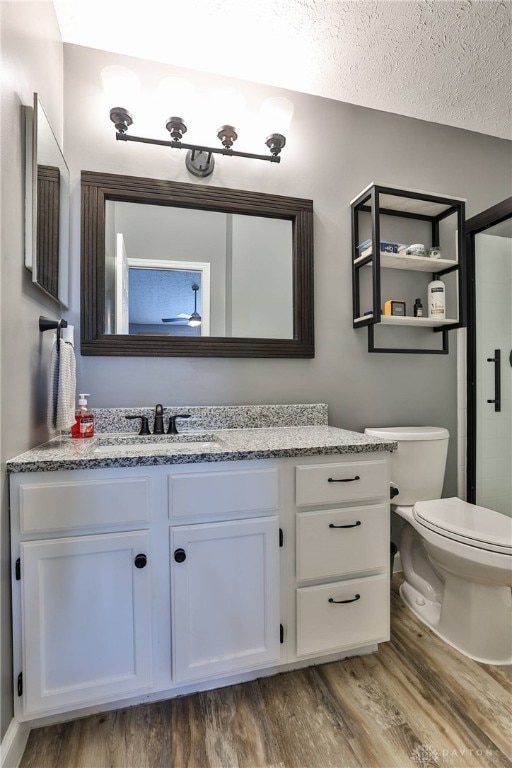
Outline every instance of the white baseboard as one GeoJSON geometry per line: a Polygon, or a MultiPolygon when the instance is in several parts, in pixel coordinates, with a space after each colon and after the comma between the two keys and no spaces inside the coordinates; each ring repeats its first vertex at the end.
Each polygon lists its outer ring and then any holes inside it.
{"type": "Polygon", "coordinates": [[[29,725],[25,723],[20,723],[13,718],[0,745],[0,768],[18,768],[24,752],[31,729],[29,725]]]}

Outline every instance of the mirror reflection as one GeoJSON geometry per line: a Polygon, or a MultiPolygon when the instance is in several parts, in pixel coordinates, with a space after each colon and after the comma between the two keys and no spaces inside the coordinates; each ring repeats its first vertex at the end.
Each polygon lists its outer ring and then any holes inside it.
{"type": "Polygon", "coordinates": [[[105,333],[110,334],[293,339],[293,222],[289,220],[218,211],[107,200],[105,206],[105,333]],[[193,314],[201,316],[200,324],[190,319],[193,314]]]}
{"type": "Polygon", "coordinates": [[[129,312],[120,329],[116,323],[116,333],[141,334],[162,334],[178,336],[209,336],[209,313],[203,305],[202,298],[204,287],[203,273],[168,265],[162,261],[162,268],[148,268],[140,264],[129,268],[129,299],[121,306],[127,306],[129,312]],[[170,305],[182,309],[171,316],[162,316],[170,305]]]}

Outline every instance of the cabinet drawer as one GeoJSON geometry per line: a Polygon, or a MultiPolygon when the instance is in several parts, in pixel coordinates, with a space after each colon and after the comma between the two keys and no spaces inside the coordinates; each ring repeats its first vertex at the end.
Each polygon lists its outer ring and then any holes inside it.
{"type": "Polygon", "coordinates": [[[20,529],[22,533],[30,533],[61,530],[68,531],[79,528],[117,525],[144,522],[149,519],[149,477],[124,477],[119,479],[109,478],[99,480],[75,481],[62,481],[38,483],[21,483],[19,489],[20,517],[20,529]]]}
{"type": "Polygon", "coordinates": [[[236,513],[268,513],[276,510],[278,506],[278,472],[276,468],[247,470],[220,470],[209,472],[194,472],[169,476],[169,494],[170,516],[174,518],[198,516],[205,517],[232,515],[236,513]]]}
{"type": "Polygon", "coordinates": [[[389,517],[386,505],[365,506],[323,511],[302,512],[297,513],[297,576],[298,580],[330,577],[368,570],[387,567],[389,555],[389,517]]]}
{"type": "Polygon", "coordinates": [[[388,498],[388,465],[386,460],[375,461],[296,466],[296,506],[305,506],[315,504],[324,504],[382,498],[388,498]]]}
{"type": "Polygon", "coordinates": [[[323,585],[297,589],[297,656],[304,656],[381,642],[389,639],[389,579],[385,574],[361,579],[355,579],[323,585]]]}

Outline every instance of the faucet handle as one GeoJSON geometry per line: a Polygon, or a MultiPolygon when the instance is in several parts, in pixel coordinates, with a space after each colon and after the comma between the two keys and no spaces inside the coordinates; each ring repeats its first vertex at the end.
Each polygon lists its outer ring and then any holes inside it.
{"type": "Polygon", "coordinates": [[[141,425],[140,430],[138,434],[141,435],[150,435],[149,425],[148,421],[148,417],[143,415],[126,415],[125,418],[129,420],[141,419],[141,425]]]}
{"type": "Polygon", "coordinates": [[[166,434],[171,434],[175,435],[179,433],[176,426],[176,419],[180,418],[187,419],[191,417],[191,414],[177,414],[170,416],[168,429],[166,434]]]}

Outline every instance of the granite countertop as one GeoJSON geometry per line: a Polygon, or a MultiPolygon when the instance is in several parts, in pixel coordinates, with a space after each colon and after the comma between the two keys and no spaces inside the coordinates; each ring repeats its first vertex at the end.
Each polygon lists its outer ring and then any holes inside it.
{"type": "Polygon", "coordinates": [[[177,436],[168,435],[141,437],[134,433],[99,433],[95,437],[82,440],[68,437],[58,437],[12,459],[7,462],[7,471],[11,473],[20,472],[144,466],[307,456],[354,454],[364,452],[395,451],[397,443],[321,424],[312,425],[219,429],[212,429],[200,431],[185,430],[177,436]]]}

